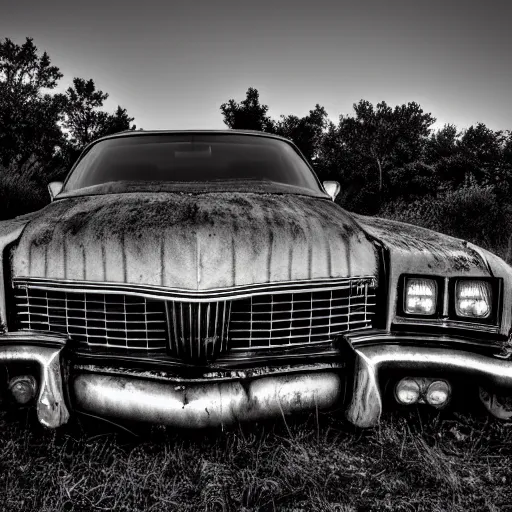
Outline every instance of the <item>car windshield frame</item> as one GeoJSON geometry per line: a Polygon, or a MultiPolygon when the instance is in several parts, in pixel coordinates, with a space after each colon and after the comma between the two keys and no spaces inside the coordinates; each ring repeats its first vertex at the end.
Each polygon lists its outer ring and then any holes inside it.
{"type": "MultiPolygon", "coordinates": [[[[324,198],[328,197],[311,165],[297,147],[289,140],[272,134],[228,131],[143,131],[118,134],[100,139],[88,145],[81,154],[66,177],[60,197],[128,192],[179,191],[185,190],[203,192],[213,191],[277,193],[287,193],[320,197],[324,198]],[[97,158],[101,158],[116,145],[125,148],[148,144],[157,144],[198,146],[201,154],[196,155],[197,148],[191,151],[191,156],[208,157],[206,147],[213,148],[217,146],[225,151],[229,144],[237,145],[244,144],[251,149],[261,146],[263,150],[258,149],[263,155],[269,157],[265,153],[279,156],[279,161],[275,168],[252,171],[262,176],[229,176],[218,178],[180,180],[128,179],[107,179],[92,183],[87,183],[85,177],[90,172],[92,163],[87,161],[80,177],[75,175],[83,163],[100,144],[107,147],[102,147],[103,151],[97,158]],[[280,175],[276,178],[267,174],[278,170],[280,175]],[[77,182],[70,187],[74,177],[77,182]]],[[[185,161],[187,156],[185,149],[185,161]]]]}

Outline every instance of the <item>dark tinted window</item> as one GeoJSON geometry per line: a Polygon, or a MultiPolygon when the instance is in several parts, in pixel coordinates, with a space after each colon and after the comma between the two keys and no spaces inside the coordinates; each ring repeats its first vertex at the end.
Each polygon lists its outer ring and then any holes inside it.
{"type": "Polygon", "coordinates": [[[146,135],[115,138],[102,141],[93,146],[78,164],[66,183],[65,190],[70,191],[101,184],[122,181],[140,181],[142,189],[144,182],[173,182],[180,183],[201,182],[244,181],[257,180],[289,185],[315,191],[321,190],[311,170],[291,145],[281,140],[264,137],[236,134],[186,134],[146,135]]]}

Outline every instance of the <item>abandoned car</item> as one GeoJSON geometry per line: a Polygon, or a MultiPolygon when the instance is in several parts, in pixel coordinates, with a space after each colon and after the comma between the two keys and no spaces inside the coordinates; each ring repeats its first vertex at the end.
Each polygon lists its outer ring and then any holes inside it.
{"type": "Polygon", "coordinates": [[[34,405],[40,422],[51,429],[66,423],[71,413],[80,412],[116,422],[139,421],[182,427],[219,426],[310,410],[335,409],[360,428],[376,425],[386,404],[441,408],[463,396],[483,405],[497,417],[507,418],[512,414],[507,397],[512,381],[509,339],[512,319],[512,269],[500,258],[470,243],[407,224],[348,213],[334,202],[340,186],[335,182],[320,183],[308,162],[290,141],[267,133],[232,131],[126,132],[96,140],[85,149],[63,183],[50,183],[51,203],[40,211],[0,223],[1,256],[0,303],[0,355],[5,390],[19,404],[34,405]]]}

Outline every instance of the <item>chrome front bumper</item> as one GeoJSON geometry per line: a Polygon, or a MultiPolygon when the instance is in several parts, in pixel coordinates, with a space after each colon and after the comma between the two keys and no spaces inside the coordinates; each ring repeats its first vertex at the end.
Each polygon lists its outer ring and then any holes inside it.
{"type": "Polygon", "coordinates": [[[39,369],[39,392],[35,402],[39,422],[52,429],[66,423],[69,417],[68,407],[97,415],[122,420],[141,421],[183,427],[206,427],[232,424],[239,421],[264,419],[301,411],[330,408],[343,404],[347,420],[359,427],[370,427],[378,424],[382,411],[382,392],[379,378],[383,370],[406,370],[412,374],[416,371],[431,370],[448,378],[455,372],[474,378],[490,387],[512,390],[512,362],[463,350],[420,345],[422,337],[400,338],[403,344],[398,344],[391,335],[367,335],[367,345],[354,347],[345,357],[350,357],[349,373],[337,368],[317,368],[313,365],[298,372],[262,375],[248,378],[187,380],[168,380],[82,371],[63,377],[62,369],[65,363],[62,351],[67,341],[62,337],[18,333],[0,336],[0,364],[35,363],[39,369]],[[345,378],[351,395],[345,400],[345,378]]]}
{"type": "Polygon", "coordinates": [[[86,412],[119,420],[141,421],[178,427],[197,428],[231,425],[239,421],[258,420],[280,416],[299,411],[331,408],[343,398],[344,384],[340,375],[333,372],[316,372],[293,375],[281,375],[262,377],[247,381],[209,382],[198,384],[173,384],[115,376],[92,374],[82,374],[75,378],[73,388],[75,399],[80,408],[86,412]]]}

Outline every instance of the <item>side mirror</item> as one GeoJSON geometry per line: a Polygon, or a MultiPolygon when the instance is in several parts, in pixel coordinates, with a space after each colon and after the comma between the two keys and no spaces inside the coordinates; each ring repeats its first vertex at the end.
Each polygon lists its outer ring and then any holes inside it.
{"type": "Polygon", "coordinates": [[[341,189],[340,183],[336,181],[324,181],[323,184],[324,189],[331,198],[334,201],[341,189]]]}
{"type": "Polygon", "coordinates": [[[58,194],[62,191],[63,187],[63,182],[59,182],[55,181],[57,182],[52,182],[48,184],[48,188],[51,199],[52,202],[58,194]]]}

